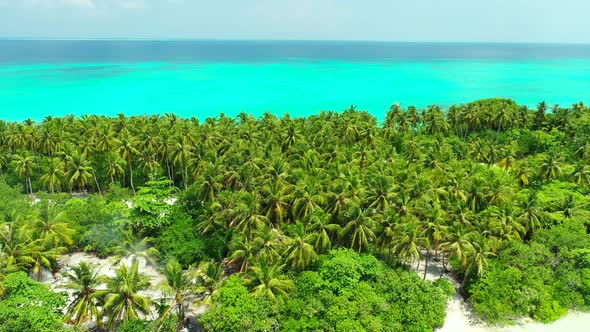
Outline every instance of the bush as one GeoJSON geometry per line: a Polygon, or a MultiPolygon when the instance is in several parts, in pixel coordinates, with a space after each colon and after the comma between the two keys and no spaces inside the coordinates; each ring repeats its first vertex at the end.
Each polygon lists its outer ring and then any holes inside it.
{"type": "Polygon", "coordinates": [[[229,278],[226,283],[213,297],[213,303],[209,311],[204,314],[200,320],[206,329],[213,331],[264,331],[273,330],[278,323],[274,316],[271,306],[267,299],[263,298],[258,299],[253,297],[238,276],[234,275],[229,278]]]}
{"type": "Polygon", "coordinates": [[[491,262],[488,269],[481,278],[471,285],[469,292],[475,311],[488,321],[496,323],[509,323],[511,318],[527,316],[539,321],[546,322],[557,320],[566,313],[568,309],[586,309],[590,303],[590,249],[590,238],[582,222],[571,220],[561,225],[537,231],[529,243],[514,242],[502,249],[497,258],[491,262]]]}
{"type": "Polygon", "coordinates": [[[194,223],[191,217],[184,213],[176,211],[170,218],[172,221],[171,225],[163,229],[161,235],[156,239],[155,246],[163,257],[173,257],[184,266],[186,266],[206,260],[211,259],[221,261],[226,253],[226,243],[225,239],[215,235],[205,237],[197,234],[195,230],[194,223]]]}
{"type": "Polygon", "coordinates": [[[119,332],[141,332],[150,331],[151,329],[151,323],[144,320],[136,319],[134,320],[130,320],[126,321],[121,324],[120,325],[117,330],[119,332]]]}
{"type": "Polygon", "coordinates": [[[123,203],[117,202],[109,202],[102,197],[97,195],[92,195],[85,199],[74,198],[69,200],[64,207],[70,224],[76,229],[75,243],[81,248],[89,252],[96,252],[99,256],[104,257],[109,255],[114,247],[121,241],[123,230],[127,222],[128,209],[123,203]]]}
{"type": "Polygon", "coordinates": [[[305,271],[296,278],[296,289],[284,303],[280,320],[283,330],[368,331],[431,331],[444,323],[449,284],[440,283],[442,287],[436,286],[429,282],[424,281],[415,274],[401,269],[393,270],[380,262],[373,255],[361,255],[349,250],[342,249],[332,251],[322,258],[317,271],[305,271]]]}
{"type": "Polygon", "coordinates": [[[65,305],[65,297],[61,294],[55,293],[50,290],[48,286],[32,280],[26,273],[22,272],[9,274],[4,281],[5,293],[0,302],[0,332],[9,332],[36,331],[43,332],[64,331],[65,329],[62,318],[62,309],[65,305]]]}

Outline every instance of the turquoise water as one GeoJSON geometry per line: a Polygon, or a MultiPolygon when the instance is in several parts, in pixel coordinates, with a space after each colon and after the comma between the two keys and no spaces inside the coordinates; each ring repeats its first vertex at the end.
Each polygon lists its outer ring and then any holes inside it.
{"type": "Polygon", "coordinates": [[[27,59],[23,61],[0,61],[0,118],[7,120],[41,119],[47,115],[84,114],[125,115],[175,113],[187,117],[194,116],[202,119],[222,113],[233,116],[243,111],[257,115],[269,111],[278,115],[289,113],[294,116],[313,114],[321,110],[340,111],[352,104],[381,117],[392,103],[411,104],[421,107],[434,103],[444,106],[490,97],[512,98],[522,104],[533,106],[542,100],[563,105],[590,99],[590,57],[584,54],[573,57],[545,56],[521,58],[517,56],[456,58],[420,57],[374,57],[362,59],[333,56],[327,57],[316,56],[278,57],[248,61],[237,61],[233,59],[216,59],[215,55],[195,60],[183,57],[182,61],[169,57],[142,58],[135,61],[111,56],[78,57],[84,61],[76,62],[69,58],[27,59]]]}

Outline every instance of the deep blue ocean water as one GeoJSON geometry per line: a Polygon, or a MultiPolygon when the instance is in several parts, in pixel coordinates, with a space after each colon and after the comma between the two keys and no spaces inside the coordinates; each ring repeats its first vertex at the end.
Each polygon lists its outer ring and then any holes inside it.
{"type": "Polygon", "coordinates": [[[436,103],[444,107],[481,98],[506,97],[532,107],[542,100],[563,105],[590,100],[590,45],[423,43],[309,41],[122,41],[99,40],[59,41],[0,40],[0,118],[7,120],[42,119],[45,115],[84,114],[152,114],[175,113],[181,116],[204,118],[222,113],[232,116],[244,111],[257,116],[267,111],[280,115],[287,113],[296,116],[314,114],[321,110],[342,110],[352,104],[381,118],[392,103],[422,107],[436,103]]]}

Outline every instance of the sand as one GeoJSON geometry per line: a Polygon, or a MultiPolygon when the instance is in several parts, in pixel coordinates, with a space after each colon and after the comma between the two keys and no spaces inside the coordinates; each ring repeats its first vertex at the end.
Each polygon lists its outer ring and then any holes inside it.
{"type": "MultiPolygon", "coordinates": [[[[473,315],[469,305],[460,295],[456,293],[452,297],[447,304],[447,314],[444,325],[435,332],[550,332],[565,331],[569,332],[590,331],[590,312],[571,312],[566,316],[555,322],[545,324],[528,320],[524,320],[520,324],[502,327],[490,326],[473,315]]],[[[442,265],[438,262],[430,260],[426,276],[426,280],[433,281],[439,279],[441,275],[442,265]]],[[[415,263],[412,268],[421,278],[424,274],[424,261],[421,261],[417,271],[415,263]]],[[[458,284],[448,273],[443,273],[443,277],[450,281],[458,288],[458,284]]]]}
{"type": "MultiPolygon", "coordinates": [[[[77,252],[62,256],[58,259],[59,271],[53,275],[46,270],[43,271],[43,277],[42,282],[49,284],[53,290],[60,292],[66,292],[69,296],[69,301],[73,301],[72,292],[64,286],[70,281],[63,273],[71,271],[70,267],[79,265],[82,262],[87,262],[97,267],[99,275],[114,276],[117,266],[113,257],[102,259],[94,255],[80,252],[77,252]]],[[[156,302],[165,297],[159,287],[166,278],[154,266],[147,264],[144,258],[139,257],[138,260],[140,272],[150,277],[150,288],[139,293],[150,298],[156,302]]],[[[201,315],[206,310],[207,306],[190,306],[188,309],[189,315],[197,317],[201,315]]],[[[132,256],[121,260],[120,264],[130,265],[132,261],[132,256]]],[[[157,314],[154,309],[151,316],[145,318],[153,319],[157,319],[157,314]]],[[[101,285],[98,289],[104,289],[106,285],[101,285]]]]}

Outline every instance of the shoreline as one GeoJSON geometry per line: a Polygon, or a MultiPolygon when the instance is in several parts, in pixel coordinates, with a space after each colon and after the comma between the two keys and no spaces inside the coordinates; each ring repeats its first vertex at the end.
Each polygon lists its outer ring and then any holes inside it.
{"type": "MultiPolygon", "coordinates": [[[[584,331],[590,324],[590,312],[571,311],[557,321],[547,323],[537,322],[524,317],[513,325],[503,326],[491,326],[475,316],[466,300],[456,292],[451,297],[447,303],[445,322],[443,326],[435,330],[435,332],[525,332],[584,331]]],[[[115,265],[111,262],[112,257],[100,258],[93,254],[81,252],[74,252],[61,256],[58,260],[60,270],[54,274],[44,271],[42,283],[47,284],[55,291],[65,291],[68,295],[68,303],[72,300],[70,292],[63,287],[68,283],[63,274],[70,266],[77,266],[81,261],[89,262],[97,267],[100,274],[112,276],[115,265]]],[[[156,268],[145,263],[144,259],[140,258],[140,271],[150,277],[151,285],[150,289],[141,293],[155,299],[164,297],[158,287],[159,283],[163,280],[163,276],[156,268]]],[[[442,267],[439,261],[430,260],[425,280],[433,281],[439,279],[442,267]]],[[[207,306],[191,306],[189,310],[192,318],[196,319],[207,310],[207,306]]],[[[410,269],[422,277],[424,272],[424,261],[421,259],[419,271],[414,266],[410,269]]],[[[443,273],[442,277],[450,281],[457,287],[457,282],[447,273],[443,273]]],[[[121,261],[126,263],[130,261],[129,257],[121,261]]]]}
{"type": "MultiPolygon", "coordinates": [[[[454,293],[447,303],[447,308],[445,322],[443,326],[435,330],[435,332],[540,332],[550,332],[563,331],[574,332],[587,330],[590,325],[590,312],[578,311],[569,311],[566,315],[555,321],[547,323],[538,322],[526,317],[523,317],[513,325],[499,326],[491,325],[483,321],[474,314],[469,303],[459,293],[454,293]]],[[[426,272],[426,280],[430,281],[434,281],[440,278],[442,266],[441,263],[430,259],[428,263],[428,269],[426,272]]],[[[415,264],[410,268],[422,278],[424,274],[424,260],[420,260],[420,267],[417,271],[415,264]]],[[[458,284],[448,273],[444,272],[441,277],[450,281],[457,290],[458,284]]]]}

